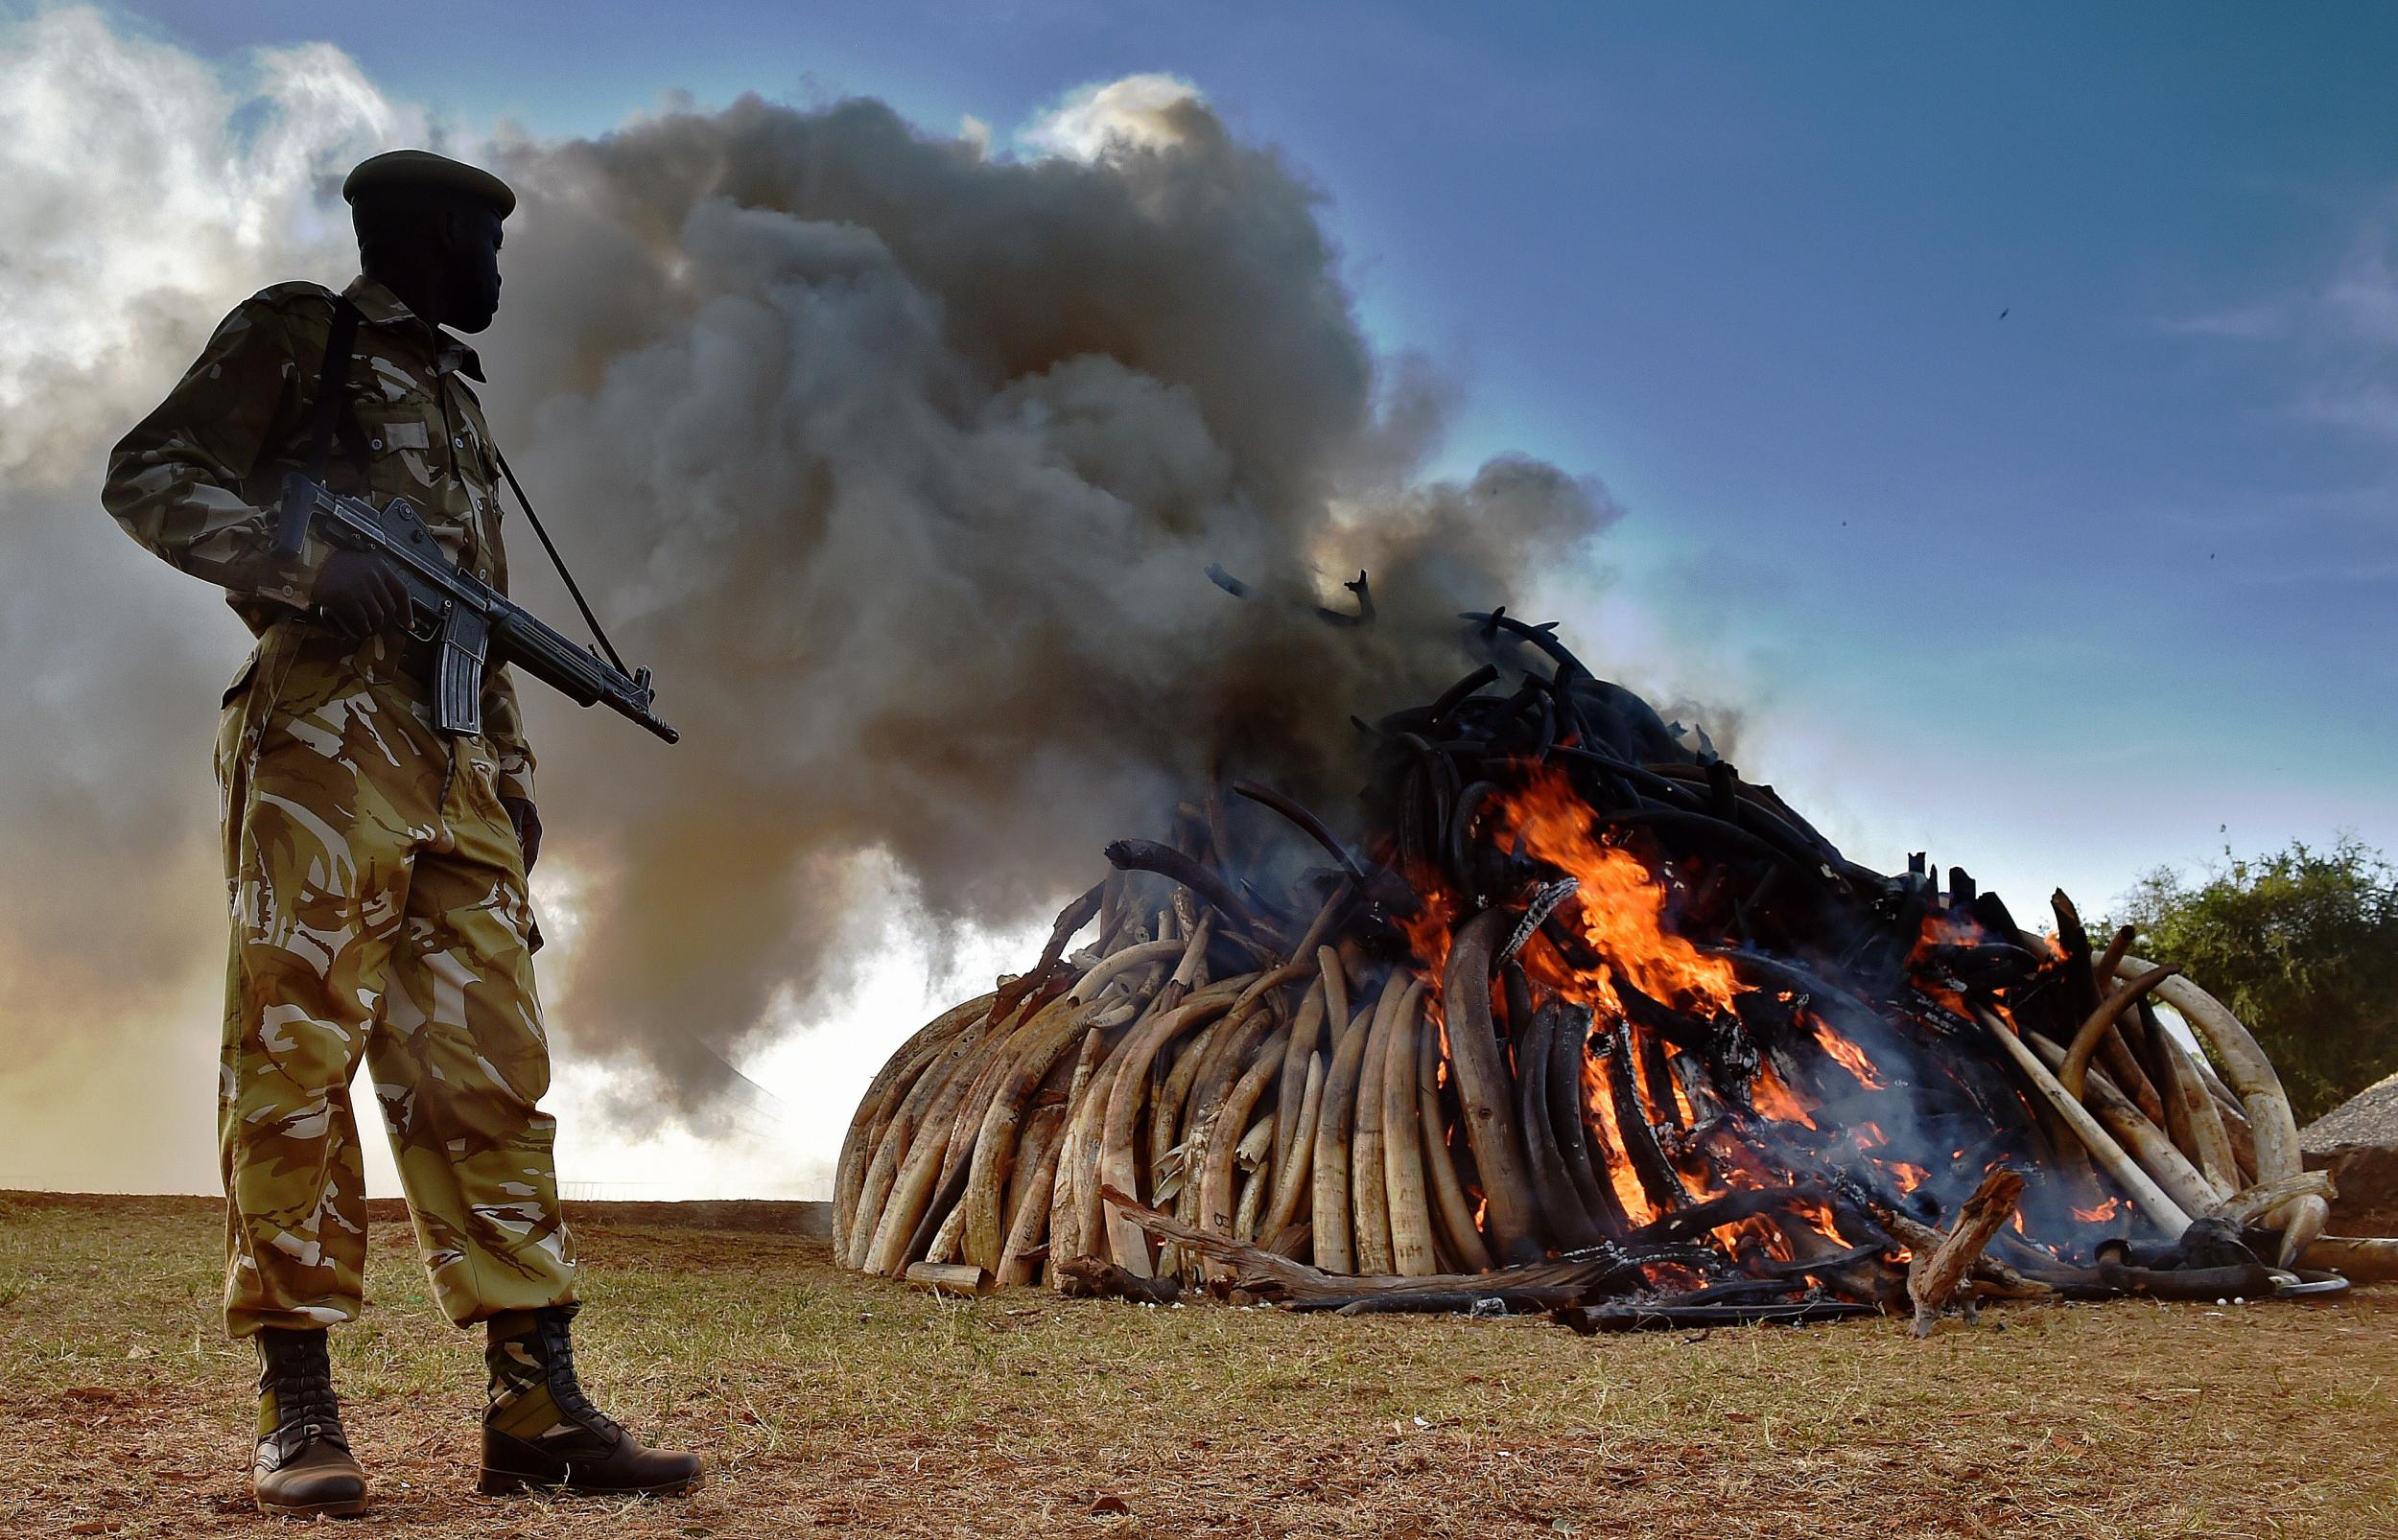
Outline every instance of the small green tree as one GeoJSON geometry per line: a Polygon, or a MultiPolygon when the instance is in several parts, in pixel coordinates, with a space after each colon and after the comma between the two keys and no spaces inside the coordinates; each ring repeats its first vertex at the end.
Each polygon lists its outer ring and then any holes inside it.
{"type": "Polygon", "coordinates": [[[2176,965],[2245,1021],[2275,1063],[2302,1126],[2398,1067],[2398,875],[2383,852],[2344,834],[2328,852],[2296,842],[2285,851],[2250,859],[2232,857],[2194,886],[2172,869],[2159,868],[2138,880],[2118,922],[2138,927],[2138,954],[2176,965]]]}

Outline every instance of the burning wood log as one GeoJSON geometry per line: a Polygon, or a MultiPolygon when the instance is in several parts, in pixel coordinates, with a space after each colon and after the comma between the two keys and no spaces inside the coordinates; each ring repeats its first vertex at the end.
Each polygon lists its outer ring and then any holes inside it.
{"type": "Polygon", "coordinates": [[[1963,1205],[1953,1225],[1930,1251],[1917,1251],[1910,1260],[1905,1286],[1915,1311],[1913,1329],[1917,1338],[1928,1337],[1941,1313],[1954,1301],[1959,1302],[1968,1322],[1978,1320],[1978,1305],[1970,1271],[1996,1233],[2013,1216],[2025,1184],[2021,1173],[2003,1167],[1988,1174],[1963,1205]]]}

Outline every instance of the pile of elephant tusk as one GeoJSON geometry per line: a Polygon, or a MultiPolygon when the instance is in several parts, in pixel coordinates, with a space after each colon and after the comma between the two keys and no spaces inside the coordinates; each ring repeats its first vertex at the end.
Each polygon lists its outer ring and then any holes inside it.
{"type": "Polygon", "coordinates": [[[931,1021],[895,1052],[860,1098],[836,1168],[834,1248],[845,1267],[957,1290],[1032,1284],[1162,1302],[1187,1286],[1307,1310],[1543,1312],[1579,1331],[1912,1311],[1917,1331],[1986,1297],[2259,1297],[2398,1277],[2398,1241],[2326,1236],[2330,1182],[2301,1169],[2293,1117],[2273,1067],[2237,1016],[2176,970],[2131,955],[2128,931],[2096,947],[2061,893],[2053,934],[2028,932],[1962,869],[1882,875],[1846,859],[1782,801],[1582,666],[1550,632],[1496,614],[1466,618],[1487,662],[1428,706],[1365,725],[1371,780],[1341,834],[1280,790],[1242,782],[1178,809],[1170,839],[1111,845],[1107,876],[1065,908],[1035,966],[931,1021]]]}

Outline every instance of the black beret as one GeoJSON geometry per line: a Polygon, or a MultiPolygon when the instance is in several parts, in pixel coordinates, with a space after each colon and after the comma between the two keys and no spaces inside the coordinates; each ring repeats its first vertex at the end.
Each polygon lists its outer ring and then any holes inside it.
{"type": "Polygon", "coordinates": [[[505,220],[515,209],[516,196],[499,177],[482,169],[422,150],[397,150],[375,155],[358,164],[342,182],[342,198],[355,206],[363,197],[396,191],[443,191],[458,194],[489,206],[505,220]]]}

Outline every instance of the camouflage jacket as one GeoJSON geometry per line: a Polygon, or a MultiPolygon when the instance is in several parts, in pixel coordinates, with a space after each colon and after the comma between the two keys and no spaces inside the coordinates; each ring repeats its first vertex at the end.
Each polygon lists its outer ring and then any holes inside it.
{"type": "MultiPolygon", "coordinates": [[[[307,468],[313,414],[334,312],[330,290],[295,281],[261,291],[227,316],[174,390],[112,451],[103,501],[131,537],[177,568],[224,588],[232,607],[256,635],[305,615],[323,548],[317,544],[289,562],[272,553],[274,511],[285,473],[307,468]]],[[[418,318],[387,288],[362,276],[344,292],[362,315],[345,382],[349,408],[341,413],[325,478],[333,490],[383,504],[395,496],[409,497],[446,553],[503,593],[506,588],[496,455],[479,401],[465,381],[483,378],[473,348],[418,318]]],[[[489,675],[482,702],[483,731],[499,755],[501,794],[530,799],[533,765],[512,683],[504,668],[489,675]]]]}

